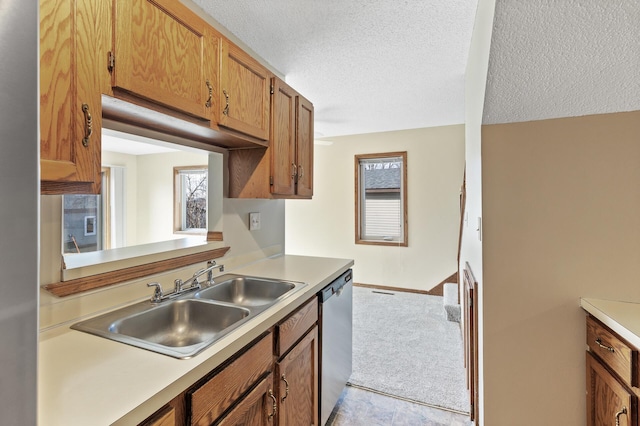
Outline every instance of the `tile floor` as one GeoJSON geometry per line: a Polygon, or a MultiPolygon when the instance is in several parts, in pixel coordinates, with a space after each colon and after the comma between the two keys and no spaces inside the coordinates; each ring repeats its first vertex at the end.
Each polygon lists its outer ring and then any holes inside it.
{"type": "Polygon", "coordinates": [[[347,385],[341,396],[326,425],[327,426],[474,426],[467,415],[455,413],[405,401],[347,385]]]}

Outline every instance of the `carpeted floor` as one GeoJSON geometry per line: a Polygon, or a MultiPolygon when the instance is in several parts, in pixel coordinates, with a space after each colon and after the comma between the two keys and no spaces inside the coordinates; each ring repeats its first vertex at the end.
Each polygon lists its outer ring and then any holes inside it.
{"type": "Polygon", "coordinates": [[[459,323],[446,321],[441,297],[402,292],[383,291],[394,295],[380,293],[368,288],[354,287],[353,300],[353,373],[350,380],[352,384],[435,406],[466,413],[469,407],[463,362],[463,346],[459,323]]]}

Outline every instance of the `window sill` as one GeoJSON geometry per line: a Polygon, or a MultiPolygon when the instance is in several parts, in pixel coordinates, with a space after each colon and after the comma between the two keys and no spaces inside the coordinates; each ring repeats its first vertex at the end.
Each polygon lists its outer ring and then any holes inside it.
{"type": "Polygon", "coordinates": [[[62,281],[43,286],[46,290],[57,296],[61,297],[116,284],[188,265],[203,262],[224,256],[229,249],[221,241],[207,242],[199,237],[167,241],[163,242],[90,253],[83,253],[79,255],[65,255],[63,259],[62,281]]]}
{"type": "Polygon", "coordinates": [[[398,247],[408,247],[408,243],[406,241],[402,242],[398,241],[373,240],[361,240],[359,239],[355,241],[356,244],[367,245],[389,246],[398,247]]]}

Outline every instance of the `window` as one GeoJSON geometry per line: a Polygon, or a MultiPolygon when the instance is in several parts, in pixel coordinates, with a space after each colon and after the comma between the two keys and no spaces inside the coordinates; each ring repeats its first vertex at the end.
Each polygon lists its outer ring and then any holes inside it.
{"type": "Polygon", "coordinates": [[[355,155],[356,213],[356,244],[362,244],[408,246],[407,215],[406,162],[407,156],[406,152],[355,155]]]}
{"type": "Polygon", "coordinates": [[[109,247],[108,237],[109,233],[109,217],[108,213],[109,199],[108,195],[110,186],[109,178],[110,174],[110,168],[102,168],[101,178],[102,195],[86,194],[66,194],[62,196],[62,254],[75,254],[102,250],[109,247]]]}
{"type": "Polygon", "coordinates": [[[174,228],[175,232],[206,233],[207,227],[207,166],[191,166],[187,167],[174,167],[174,199],[175,203],[174,210],[174,228]]]}

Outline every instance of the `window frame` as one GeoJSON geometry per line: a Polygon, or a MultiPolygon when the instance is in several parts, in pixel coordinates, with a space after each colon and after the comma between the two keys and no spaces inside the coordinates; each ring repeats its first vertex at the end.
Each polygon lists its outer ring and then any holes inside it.
{"type": "MultiPolygon", "coordinates": [[[[174,234],[191,235],[206,235],[208,231],[208,224],[203,228],[198,228],[182,229],[182,225],[184,221],[183,216],[182,200],[183,196],[182,185],[182,179],[181,174],[185,171],[195,171],[202,170],[207,173],[207,187],[208,185],[208,166],[206,165],[194,166],[180,166],[174,167],[174,179],[173,188],[174,200],[173,204],[174,208],[174,227],[173,232],[174,234]]],[[[207,212],[209,207],[208,190],[207,188],[207,212]]]]}
{"type": "Polygon", "coordinates": [[[354,156],[355,204],[355,244],[386,246],[408,247],[408,224],[407,169],[407,151],[398,151],[396,152],[366,154],[357,154],[354,156]],[[389,158],[401,158],[402,163],[400,197],[401,197],[400,203],[402,211],[402,241],[389,241],[374,239],[363,238],[362,233],[362,201],[364,198],[361,192],[364,188],[364,182],[361,182],[361,177],[360,166],[361,160],[382,160],[389,158]]]}

